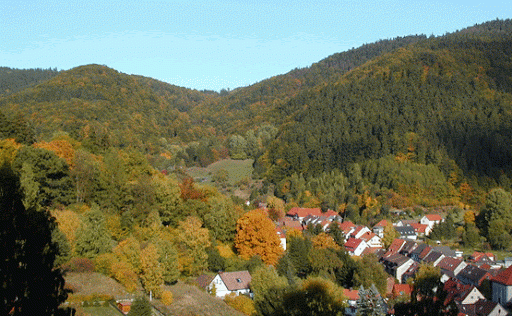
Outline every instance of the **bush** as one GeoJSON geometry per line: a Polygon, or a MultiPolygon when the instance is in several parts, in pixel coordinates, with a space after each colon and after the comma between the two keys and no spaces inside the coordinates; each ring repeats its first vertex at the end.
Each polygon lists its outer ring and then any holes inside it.
{"type": "Polygon", "coordinates": [[[171,305],[173,301],[173,293],[167,290],[166,290],[162,292],[161,297],[161,302],[165,305],[171,305]]]}
{"type": "Polygon", "coordinates": [[[255,308],[253,300],[252,300],[248,297],[244,295],[237,295],[233,293],[231,293],[225,297],[225,301],[228,305],[237,310],[245,314],[246,315],[251,315],[255,313],[255,308]]]}
{"type": "Polygon", "coordinates": [[[93,272],[94,270],[94,263],[91,259],[85,258],[76,257],[71,259],[68,263],[63,266],[63,270],[65,271],[74,272],[93,272]]]}

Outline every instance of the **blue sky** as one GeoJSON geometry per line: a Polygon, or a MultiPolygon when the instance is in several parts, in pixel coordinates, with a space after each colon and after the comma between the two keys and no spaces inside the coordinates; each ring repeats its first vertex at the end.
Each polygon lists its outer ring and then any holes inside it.
{"type": "Polygon", "coordinates": [[[15,68],[56,68],[65,70],[78,66],[92,63],[105,65],[124,73],[143,75],[188,88],[216,90],[246,86],[293,69],[306,67],[330,55],[379,40],[414,34],[440,35],[498,18],[503,19],[512,18],[512,5],[507,1],[490,0],[480,1],[382,0],[293,1],[241,0],[219,1],[185,1],[179,0],[139,1],[50,1],[0,0],[0,65],[15,68]]]}

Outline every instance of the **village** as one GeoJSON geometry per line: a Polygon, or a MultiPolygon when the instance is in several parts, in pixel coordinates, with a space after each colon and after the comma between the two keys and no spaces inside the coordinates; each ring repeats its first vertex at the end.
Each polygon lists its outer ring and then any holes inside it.
{"type": "MultiPolygon", "coordinates": [[[[426,214],[418,220],[402,220],[392,223],[383,219],[371,228],[344,220],[334,211],[322,212],[320,208],[304,208],[294,207],[276,224],[276,232],[281,240],[282,247],[286,251],[286,232],[290,230],[304,231],[318,224],[325,233],[332,223],[337,223],[345,238],[344,247],[350,256],[361,257],[371,254],[376,255],[388,274],[386,293],[380,293],[374,288],[344,289],[344,295],[348,301],[345,315],[357,315],[360,307],[369,296],[374,296],[376,307],[383,314],[394,315],[394,310],[388,307],[388,300],[399,298],[403,301],[410,301],[414,286],[411,282],[421,265],[427,265],[438,268],[441,273],[441,282],[447,295],[442,304],[446,306],[456,306],[459,315],[507,315],[512,304],[512,258],[497,260],[491,252],[477,252],[467,253],[436,243],[432,245],[422,241],[430,234],[435,225],[443,222],[444,218],[438,214],[426,214]],[[391,224],[400,235],[386,249],[383,245],[384,228],[391,224]]],[[[210,293],[215,288],[214,293],[217,297],[222,298],[232,293],[239,295],[243,294],[251,296],[251,274],[247,271],[237,271],[235,272],[220,272],[214,276],[202,275],[197,280],[198,285],[210,293]]]]}

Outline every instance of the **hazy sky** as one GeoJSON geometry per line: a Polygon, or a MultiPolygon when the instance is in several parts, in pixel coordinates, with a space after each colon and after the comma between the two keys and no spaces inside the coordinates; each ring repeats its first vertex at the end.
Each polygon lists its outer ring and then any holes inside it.
{"type": "Polygon", "coordinates": [[[216,90],[246,86],[296,68],[306,67],[330,55],[379,40],[414,34],[439,35],[498,18],[503,19],[512,18],[512,6],[509,1],[492,0],[478,1],[386,0],[286,1],[241,1],[186,1],[176,0],[144,1],[95,1],[50,1],[0,0],[0,65],[15,68],[49,68],[67,69],[86,64],[103,64],[124,73],[143,75],[188,88],[216,90]]]}

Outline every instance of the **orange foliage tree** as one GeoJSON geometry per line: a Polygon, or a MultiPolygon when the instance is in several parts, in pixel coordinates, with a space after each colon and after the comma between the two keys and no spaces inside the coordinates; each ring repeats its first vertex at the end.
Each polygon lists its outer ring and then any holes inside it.
{"type": "Polygon", "coordinates": [[[60,158],[64,159],[69,166],[73,168],[73,164],[75,155],[75,150],[72,144],[68,140],[62,139],[53,140],[49,142],[42,141],[34,144],[34,147],[39,148],[48,149],[46,150],[52,151],[60,158]]]}
{"type": "Polygon", "coordinates": [[[263,210],[253,210],[243,215],[237,222],[237,233],[235,239],[235,246],[242,258],[247,260],[256,255],[260,256],[263,262],[267,264],[275,265],[283,252],[280,242],[280,240],[275,230],[275,226],[263,210]]]}
{"type": "Polygon", "coordinates": [[[331,236],[324,232],[321,233],[311,238],[311,240],[313,247],[317,248],[328,249],[326,248],[335,249],[340,249],[340,247],[339,247],[331,236]]]}

